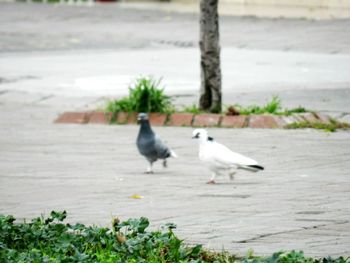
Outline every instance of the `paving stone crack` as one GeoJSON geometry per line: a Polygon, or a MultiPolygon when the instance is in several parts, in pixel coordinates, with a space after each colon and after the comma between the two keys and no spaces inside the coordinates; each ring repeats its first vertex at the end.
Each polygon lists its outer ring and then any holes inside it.
{"type": "Polygon", "coordinates": [[[331,224],[322,224],[305,227],[303,227],[299,229],[295,229],[286,231],[282,231],[271,233],[262,234],[255,237],[238,241],[234,241],[231,243],[247,243],[251,242],[267,237],[284,234],[298,232],[311,229],[316,229],[332,225],[336,225],[349,223],[350,221],[346,220],[340,220],[336,222],[334,222],[331,224]]]}

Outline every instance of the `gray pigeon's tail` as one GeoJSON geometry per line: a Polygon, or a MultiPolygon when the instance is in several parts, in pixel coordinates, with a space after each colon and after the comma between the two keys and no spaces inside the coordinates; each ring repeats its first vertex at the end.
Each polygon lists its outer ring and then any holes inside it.
{"type": "Polygon", "coordinates": [[[170,148],[170,156],[174,158],[178,158],[177,154],[172,150],[170,148]]]}

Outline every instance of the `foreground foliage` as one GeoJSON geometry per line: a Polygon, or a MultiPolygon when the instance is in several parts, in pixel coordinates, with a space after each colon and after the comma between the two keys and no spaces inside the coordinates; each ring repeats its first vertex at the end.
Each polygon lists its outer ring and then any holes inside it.
{"type": "Polygon", "coordinates": [[[189,262],[193,263],[206,262],[266,263],[349,263],[350,259],[336,258],[313,259],[305,257],[303,253],[294,251],[288,252],[278,252],[269,257],[254,257],[251,252],[246,258],[238,258],[226,252],[217,253],[206,251],[201,245],[187,246],[173,233],[174,224],[168,224],[160,231],[146,232],[149,223],[148,218],[130,219],[122,223],[116,218],[112,221],[112,229],[80,224],[71,225],[63,222],[67,215],[66,211],[60,212],[52,211],[48,218],[39,217],[32,220],[28,223],[15,223],[16,219],[12,216],[6,216],[0,215],[0,262],[102,262],[126,262],[130,263],[147,262],[153,263],[158,262],[189,262]]]}

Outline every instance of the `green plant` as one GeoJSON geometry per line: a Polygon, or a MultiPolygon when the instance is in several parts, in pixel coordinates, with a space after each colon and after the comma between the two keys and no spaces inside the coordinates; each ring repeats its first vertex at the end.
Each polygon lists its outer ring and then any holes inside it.
{"type": "Polygon", "coordinates": [[[334,132],[338,129],[343,129],[345,130],[350,129],[350,124],[337,121],[338,120],[331,119],[329,123],[315,122],[310,122],[306,121],[298,123],[292,123],[286,126],[287,129],[301,129],[310,128],[323,130],[327,132],[334,132]]]}
{"type": "Polygon", "coordinates": [[[282,105],[281,100],[277,95],[274,95],[271,100],[266,103],[266,104],[262,106],[254,105],[246,107],[244,107],[238,104],[236,104],[233,106],[229,106],[226,111],[227,116],[228,115],[234,115],[230,113],[233,112],[231,111],[237,112],[241,115],[260,114],[264,114],[285,115],[290,115],[294,113],[300,113],[309,112],[305,108],[300,106],[292,109],[282,109],[282,105]]]}
{"type": "Polygon", "coordinates": [[[137,79],[133,87],[129,87],[129,99],[132,105],[132,109],[136,112],[166,112],[171,105],[170,101],[170,97],[166,96],[164,93],[164,89],[159,88],[161,80],[162,79],[156,80],[151,77],[147,78],[141,78],[137,79]]]}
{"type": "Polygon", "coordinates": [[[106,109],[107,112],[117,113],[122,111],[127,112],[151,112],[168,113],[172,111],[174,107],[171,103],[170,97],[164,94],[164,89],[160,88],[161,79],[157,80],[151,77],[144,77],[136,79],[133,85],[129,87],[129,96],[118,100],[112,100],[107,102],[106,109]]]}
{"type": "Polygon", "coordinates": [[[277,96],[273,96],[271,100],[272,101],[267,102],[266,105],[262,106],[253,105],[245,108],[237,104],[234,107],[238,110],[241,115],[260,114],[268,113],[273,114],[277,114],[281,109],[281,101],[279,97],[277,96]]]}
{"type": "Polygon", "coordinates": [[[147,231],[149,224],[148,218],[131,219],[122,222],[117,218],[112,219],[112,229],[108,228],[92,226],[87,226],[78,223],[73,225],[63,222],[67,216],[66,211],[60,212],[52,211],[48,218],[41,217],[35,218],[29,222],[15,223],[16,219],[12,216],[0,215],[0,262],[17,262],[21,263],[32,262],[36,263],[47,262],[73,262],[134,263],[143,262],[156,263],[160,262],[199,263],[211,262],[220,263],[337,263],[349,263],[350,258],[346,259],[340,257],[335,259],[331,258],[315,259],[305,257],[302,251],[278,252],[269,257],[255,257],[252,251],[248,252],[247,257],[239,258],[225,251],[219,252],[213,252],[203,249],[201,245],[188,246],[174,234],[173,229],[177,227],[173,223],[167,224],[158,231],[147,231]]]}
{"type": "Polygon", "coordinates": [[[117,113],[118,112],[130,112],[132,111],[132,107],[128,97],[127,99],[127,97],[117,100],[111,100],[107,102],[106,109],[107,112],[117,113]]]}
{"type": "Polygon", "coordinates": [[[199,114],[204,112],[203,111],[199,109],[197,105],[195,104],[190,105],[192,106],[187,106],[183,108],[183,112],[195,114],[199,114]]]}
{"type": "Polygon", "coordinates": [[[185,246],[182,240],[178,239],[173,232],[175,224],[168,224],[164,227],[164,231],[158,231],[148,232],[146,230],[149,225],[148,219],[143,217],[139,219],[130,219],[121,223],[116,217],[112,223],[112,229],[87,226],[80,224],[71,225],[62,223],[68,214],[65,211],[61,212],[52,211],[50,216],[46,219],[42,217],[33,219],[30,223],[21,223],[15,224],[15,218],[12,216],[0,216],[0,262],[136,262],[189,262],[193,258],[198,257],[203,248],[199,245],[193,247],[185,246]]]}
{"type": "Polygon", "coordinates": [[[219,252],[212,252],[205,249],[200,245],[188,246],[174,234],[173,229],[177,227],[173,223],[167,224],[158,231],[147,231],[149,224],[148,218],[131,219],[122,222],[117,218],[112,219],[112,229],[103,227],[87,226],[78,223],[73,225],[63,222],[67,216],[66,211],[60,212],[52,211],[48,218],[41,217],[35,218],[28,223],[15,223],[16,219],[12,216],[0,215],[0,262],[32,262],[36,263],[43,262],[90,262],[117,263],[121,262],[132,263],[145,262],[156,263],[160,262],[199,263],[211,262],[220,263],[337,263],[350,263],[350,258],[326,258],[316,259],[305,257],[303,251],[277,252],[268,257],[255,257],[252,250],[248,251],[247,257],[239,258],[225,251],[219,252]]]}
{"type": "Polygon", "coordinates": [[[300,106],[295,108],[289,109],[285,109],[283,113],[282,111],[282,115],[287,115],[287,116],[292,114],[295,113],[302,113],[311,112],[307,110],[303,107],[300,106]]]}

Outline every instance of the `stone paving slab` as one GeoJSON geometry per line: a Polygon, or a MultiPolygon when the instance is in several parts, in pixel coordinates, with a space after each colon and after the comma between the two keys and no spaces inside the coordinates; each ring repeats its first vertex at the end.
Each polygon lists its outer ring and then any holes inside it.
{"type": "MultiPolygon", "coordinates": [[[[172,127],[154,127],[160,136],[166,139],[179,155],[178,159],[170,160],[168,170],[157,164],[153,175],[145,175],[146,161],[136,152],[135,141],[138,127],[134,125],[117,126],[97,125],[54,124],[53,120],[63,111],[84,111],[97,109],[107,98],[125,96],[129,82],[141,73],[164,77],[166,89],[178,105],[190,105],[198,100],[199,75],[198,30],[198,16],[153,10],[134,10],[117,5],[79,6],[64,6],[15,3],[0,3],[0,73],[0,213],[12,214],[21,218],[32,218],[55,209],[69,211],[69,221],[108,226],[113,215],[123,218],[148,216],[154,229],[169,221],[178,224],[177,234],[188,243],[199,242],[209,248],[218,249],[226,248],[234,253],[244,254],[252,247],[258,255],[271,253],[281,249],[303,249],[308,256],[349,255],[349,190],[350,136],[348,132],[326,133],[312,130],[210,129],[210,135],[236,151],[255,158],[265,166],[266,170],[259,174],[240,173],[232,183],[226,178],[219,178],[219,185],[205,185],[210,175],[197,159],[197,145],[190,139],[192,128],[172,127]],[[137,200],[130,198],[134,193],[145,197],[137,200]]],[[[345,119],[349,117],[350,110],[349,67],[349,20],[320,21],[248,18],[225,16],[221,18],[222,60],[224,103],[239,103],[243,105],[264,104],[274,93],[280,96],[284,107],[292,108],[300,105],[345,119]]]]}
{"type": "Polygon", "coordinates": [[[168,169],[163,169],[160,163],[155,164],[155,174],[147,175],[143,173],[146,168],[146,162],[137,152],[135,144],[138,126],[134,125],[119,126],[97,125],[53,124],[52,120],[57,116],[57,109],[48,108],[44,111],[38,106],[24,106],[3,102],[0,106],[0,201],[0,213],[13,214],[20,218],[29,218],[55,210],[66,209],[69,214],[68,221],[91,224],[108,225],[112,216],[118,216],[122,219],[145,216],[151,220],[153,229],[167,222],[173,222],[178,225],[177,234],[188,243],[199,242],[209,248],[219,250],[223,248],[242,255],[251,247],[257,255],[269,254],[280,249],[303,249],[309,256],[346,256],[350,254],[349,202],[350,182],[349,176],[350,132],[327,133],[311,130],[282,130],[209,128],[210,135],[236,151],[256,159],[267,168],[260,174],[239,173],[233,182],[222,176],[216,185],[206,185],[210,172],[199,162],[197,144],[191,138],[192,128],[174,127],[154,127],[155,131],[173,147],[180,158],[170,160],[168,169]],[[144,197],[136,200],[129,197],[135,193],[144,197]]]}
{"type": "MultiPolygon", "coordinates": [[[[66,5],[28,4],[23,2],[7,3],[0,2],[0,30],[1,34],[0,50],[10,52],[39,50],[44,51],[86,49],[133,49],[149,47],[154,48],[172,48],[176,47],[185,48],[198,46],[199,36],[199,15],[194,13],[173,12],[174,10],[165,10],[160,7],[169,7],[172,3],[142,3],[140,8],[136,8],[138,4],[126,3],[120,2],[114,4],[98,5],[92,7],[83,5],[79,6],[66,5]]],[[[319,21],[304,19],[284,19],[280,17],[271,19],[252,17],[243,17],[239,16],[220,16],[220,29],[221,43],[223,48],[230,46],[245,49],[283,50],[287,52],[294,51],[324,53],[349,53],[350,19],[333,19],[326,21],[319,21]]],[[[224,2],[220,2],[220,6],[225,6],[224,2]]],[[[310,12],[315,13],[315,9],[310,12]]]]}

